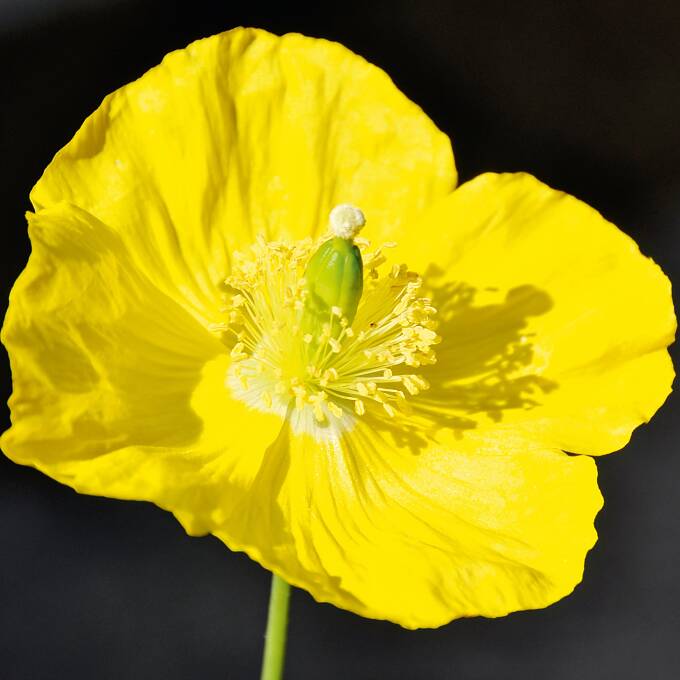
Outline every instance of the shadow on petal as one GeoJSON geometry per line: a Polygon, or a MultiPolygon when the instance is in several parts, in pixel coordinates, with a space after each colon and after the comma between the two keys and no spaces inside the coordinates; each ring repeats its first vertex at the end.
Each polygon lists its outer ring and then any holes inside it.
{"type": "Polygon", "coordinates": [[[547,314],[554,306],[548,293],[532,285],[522,285],[503,291],[493,288],[479,288],[462,281],[445,280],[441,270],[431,267],[424,276],[424,289],[438,311],[438,333],[443,340],[436,348],[437,363],[417,370],[430,383],[430,388],[409,400],[408,427],[381,419],[380,429],[386,430],[398,446],[406,445],[417,451],[427,445],[436,431],[444,428],[452,431],[458,437],[484,423],[501,423],[507,411],[518,409],[529,410],[542,404],[546,395],[557,388],[557,383],[543,376],[535,360],[534,338],[528,328],[529,318],[547,314]]]}
{"type": "Polygon", "coordinates": [[[238,523],[243,529],[242,534],[254,545],[272,545],[275,550],[279,547],[285,550],[291,542],[288,525],[280,504],[287,502],[283,491],[290,468],[291,433],[290,422],[288,418],[282,421],[281,428],[277,437],[267,448],[264,454],[260,468],[246,489],[226,489],[228,494],[239,499],[237,504],[231,509],[229,521],[238,523]]]}

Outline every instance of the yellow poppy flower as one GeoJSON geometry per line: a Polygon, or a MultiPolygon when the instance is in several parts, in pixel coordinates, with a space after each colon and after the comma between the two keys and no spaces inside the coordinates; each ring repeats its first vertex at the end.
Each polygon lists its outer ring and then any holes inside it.
{"type": "Polygon", "coordinates": [[[669,393],[674,372],[666,348],[676,332],[668,279],[633,241],[583,203],[524,174],[484,174],[458,188],[450,141],[381,71],[337,44],[296,35],[277,37],[261,30],[238,29],[199,41],[167,56],[159,66],[107,97],[48,167],[31,193],[31,258],[11,294],[3,335],[13,370],[12,427],[2,436],[2,449],[16,462],[33,466],[82,493],[150,501],[172,512],[191,535],[210,533],[322,601],[411,628],[438,626],[463,615],[501,616],[515,610],[544,607],[571,592],[582,576],[585,555],[597,538],[592,522],[602,503],[592,457],[622,448],[637,425],[650,419],[669,393]],[[332,208],[344,205],[331,224],[359,247],[363,263],[363,292],[354,319],[333,306],[327,324],[313,317],[307,329],[307,262],[324,241],[332,208]]]}

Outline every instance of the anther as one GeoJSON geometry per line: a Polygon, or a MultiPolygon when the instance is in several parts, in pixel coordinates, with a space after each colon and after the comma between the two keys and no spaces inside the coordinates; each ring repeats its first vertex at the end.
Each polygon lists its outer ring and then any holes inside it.
{"type": "Polygon", "coordinates": [[[333,402],[328,402],[327,406],[332,415],[339,419],[343,417],[343,412],[341,408],[336,404],[333,402]]]}

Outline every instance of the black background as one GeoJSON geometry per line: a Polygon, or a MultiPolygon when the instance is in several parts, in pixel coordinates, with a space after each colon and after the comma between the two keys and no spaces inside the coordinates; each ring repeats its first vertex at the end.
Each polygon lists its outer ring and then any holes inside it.
{"type": "MultiPolygon", "coordinates": [[[[260,26],[278,33],[294,30],[339,41],[379,65],[451,136],[462,181],[486,170],[524,170],[589,202],[622,228],[677,281],[680,274],[680,4],[676,2],[397,2],[300,6],[282,1],[277,6],[253,2],[113,2],[4,0],[0,3],[1,137],[2,302],[29,254],[23,214],[28,207],[28,192],[49,160],[107,93],[138,76],[169,52],[195,39],[241,24],[260,26]]],[[[15,680],[63,678],[202,679],[257,678],[268,594],[268,574],[245,556],[229,552],[216,538],[190,539],[170,515],[150,505],[80,496],[36,472],[0,458],[0,678],[15,680]]],[[[365,620],[294,591],[287,678],[539,679],[680,678],[680,480],[678,399],[672,396],[651,424],[637,431],[625,451],[598,461],[605,508],[596,519],[601,540],[587,559],[584,581],[569,598],[545,610],[515,614],[499,620],[463,619],[437,630],[410,632],[388,623],[365,620]]],[[[2,363],[3,394],[10,393],[10,370],[2,363]]]]}

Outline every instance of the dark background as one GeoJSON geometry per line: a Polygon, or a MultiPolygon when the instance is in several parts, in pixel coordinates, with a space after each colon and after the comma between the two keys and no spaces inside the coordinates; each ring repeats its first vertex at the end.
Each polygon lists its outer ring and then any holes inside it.
{"type": "MultiPolygon", "coordinates": [[[[292,30],[337,40],[384,68],[453,140],[457,163],[463,181],[485,170],[524,170],[589,202],[636,239],[676,282],[680,276],[680,2],[433,2],[349,3],[303,8],[287,2],[166,2],[2,0],[0,4],[1,133],[2,305],[29,252],[22,212],[29,207],[28,192],[46,164],[106,94],[139,75],[174,48],[242,23],[281,33],[292,30]]],[[[36,472],[0,458],[0,678],[11,680],[75,678],[164,680],[254,678],[258,675],[268,592],[268,574],[244,555],[229,552],[216,538],[190,539],[170,515],[150,505],[81,496],[36,472]]],[[[607,504],[596,520],[601,539],[587,559],[584,581],[571,597],[545,610],[515,614],[501,620],[463,619],[437,630],[411,632],[316,603],[304,591],[294,591],[287,677],[293,679],[620,679],[680,677],[680,479],[678,397],[672,397],[650,425],[637,431],[625,452],[599,460],[600,484],[607,504]]],[[[3,394],[10,392],[10,370],[2,363],[3,394]]]]}

